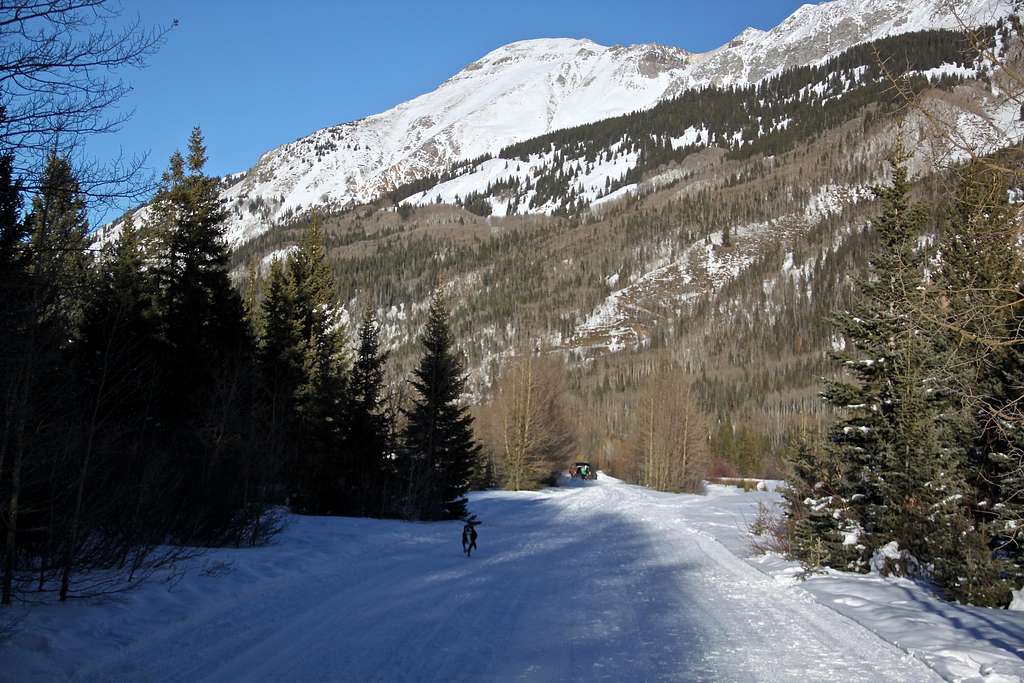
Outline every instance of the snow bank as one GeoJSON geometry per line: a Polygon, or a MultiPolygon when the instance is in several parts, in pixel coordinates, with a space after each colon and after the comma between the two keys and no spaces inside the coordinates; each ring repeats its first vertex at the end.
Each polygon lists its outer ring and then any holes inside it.
{"type": "MultiPolygon", "coordinates": [[[[864,575],[833,571],[804,577],[798,564],[775,555],[751,556],[747,534],[721,525],[719,519],[725,513],[740,521],[753,518],[751,510],[760,501],[771,506],[779,503],[779,496],[754,493],[739,495],[710,486],[708,505],[692,507],[691,520],[695,528],[707,531],[766,574],[853,620],[927,665],[947,680],[999,682],[1024,681],[1024,613],[952,604],[939,599],[930,589],[909,579],[883,576],[877,573],[864,575]]],[[[892,542],[876,555],[901,557],[899,547],[892,542]]]]}

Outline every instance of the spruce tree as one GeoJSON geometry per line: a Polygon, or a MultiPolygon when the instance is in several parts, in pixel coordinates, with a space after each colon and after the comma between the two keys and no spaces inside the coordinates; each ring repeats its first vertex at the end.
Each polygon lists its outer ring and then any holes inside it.
{"type": "Polygon", "coordinates": [[[68,160],[52,154],[48,159],[42,176],[40,191],[33,199],[29,216],[26,220],[32,232],[31,247],[35,279],[41,284],[45,283],[46,300],[40,302],[38,313],[67,330],[73,329],[81,312],[78,306],[87,269],[87,245],[88,223],[84,196],[68,160]]]}
{"type": "Polygon", "coordinates": [[[449,317],[442,289],[438,286],[432,297],[426,325],[420,341],[423,353],[419,366],[413,372],[412,386],[416,393],[411,408],[404,412],[407,422],[402,437],[404,474],[407,482],[406,516],[422,519],[455,519],[465,516],[470,478],[480,455],[480,448],[473,436],[473,419],[467,408],[458,404],[466,383],[461,357],[453,344],[449,324],[449,317]]]}
{"type": "Polygon", "coordinates": [[[974,524],[964,529],[980,547],[961,563],[950,568],[953,597],[977,604],[1005,605],[1010,597],[1009,588],[1024,585],[1024,477],[1021,466],[1024,447],[1018,403],[1024,381],[1024,350],[1015,342],[1024,319],[1021,285],[1024,280],[1024,269],[1017,245],[1016,210],[1009,204],[1007,176],[985,162],[974,162],[960,172],[961,181],[947,217],[947,233],[941,244],[942,260],[935,293],[943,304],[933,309],[944,312],[933,334],[944,343],[947,358],[943,389],[952,397],[963,417],[960,441],[966,444],[967,477],[971,487],[974,524]]]}
{"type": "Polygon", "coordinates": [[[162,349],[160,356],[160,425],[164,443],[174,443],[181,465],[175,489],[179,497],[174,510],[167,513],[179,519],[175,536],[195,542],[220,543],[240,521],[238,512],[245,489],[238,477],[252,425],[247,384],[252,377],[253,345],[241,298],[230,282],[223,222],[226,215],[220,201],[216,179],[203,174],[207,153],[198,127],[190,136],[187,160],[175,151],[153,203],[153,227],[156,232],[155,277],[155,312],[162,349]]]}
{"type": "Polygon", "coordinates": [[[68,527],[60,567],[60,599],[69,597],[72,575],[79,569],[81,555],[88,554],[91,566],[119,564],[130,547],[148,544],[140,532],[137,514],[125,515],[126,510],[136,510],[149,459],[140,456],[148,430],[147,409],[154,397],[153,377],[156,355],[151,309],[152,298],[137,229],[130,215],[123,220],[117,242],[95,260],[83,302],[83,312],[79,335],[70,354],[69,370],[74,374],[80,422],[76,467],[69,468],[69,489],[74,492],[68,503],[68,527]]]}
{"type": "Polygon", "coordinates": [[[0,393],[5,429],[0,435],[0,520],[0,547],[3,551],[3,570],[0,604],[10,605],[13,598],[15,565],[18,552],[18,529],[20,504],[14,497],[20,483],[21,466],[24,461],[24,434],[27,427],[27,407],[25,399],[25,373],[28,363],[32,301],[30,282],[31,253],[28,247],[30,230],[21,217],[22,199],[20,182],[13,177],[13,157],[4,153],[0,158],[0,298],[4,302],[0,309],[0,342],[4,351],[0,356],[0,393]]]}
{"type": "MultiPolygon", "coordinates": [[[[27,254],[23,247],[28,237],[28,230],[21,218],[21,211],[23,203],[20,183],[13,175],[13,157],[9,154],[0,154],[0,274],[7,279],[16,267],[23,267],[27,260],[27,254]]],[[[5,279],[4,285],[14,286],[5,279]]]]}
{"type": "Polygon", "coordinates": [[[12,156],[3,153],[0,157],[0,298],[5,303],[0,308],[0,343],[6,352],[0,355],[0,389],[7,420],[13,405],[13,398],[10,394],[14,384],[18,341],[27,316],[28,306],[27,287],[31,252],[28,248],[30,229],[21,216],[23,201],[20,183],[12,176],[12,156]]]}
{"type": "MultiPolygon", "coordinates": [[[[828,458],[840,467],[837,489],[826,503],[834,528],[823,530],[827,565],[865,571],[873,551],[892,540],[920,560],[942,559],[958,530],[964,526],[964,485],[960,450],[956,448],[943,417],[945,410],[941,393],[935,391],[936,365],[935,350],[916,317],[924,282],[923,259],[916,245],[926,216],[921,209],[911,204],[905,159],[898,152],[891,161],[893,172],[892,184],[875,190],[882,204],[881,215],[871,223],[880,243],[869,264],[869,274],[854,310],[837,317],[838,328],[849,346],[838,358],[855,381],[830,383],[824,395],[828,403],[849,415],[832,428],[827,446],[828,458]]],[[[909,567],[891,567],[895,571],[907,571],[909,567]]]]}
{"type": "Polygon", "coordinates": [[[356,357],[352,367],[349,386],[348,431],[346,439],[347,469],[350,474],[350,499],[348,507],[353,514],[381,516],[388,510],[388,495],[394,493],[390,488],[393,476],[390,457],[393,451],[391,419],[384,407],[384,373],[388,354],[380,349],[379,326],[372,308],[366,306],[358,333],[359,344],[356,357]]]}
{"type": "Polygon", "coordinates": [[[297,249],[290,257],[288,270],[293,290],[294,316],[302,346],[303,382],[298,389],[297,406],[301,437],[298,442],[300,459],[296,467],[298,484],[294,504],[300,511],[324,514],[338,514],[344,506],[342,498],[345,487],[343,455],[348,365],[345,328],[336,299],[333,279],[327,259],[323,236],[315,219],[304,235],[297,249]]]}
{"type": "MultiPolygon", "coordinates": [[[[67,159],[50,154],[40,179],[40,187],[22,224],[12,223],[9,211],[17,205],[8,187],[2,192],[6,211],[3,241],[6,298],[3,303],[8,325],[4,349],[4,427],[0,452],[0,471],[8,479],[4,503],[4,558],[3,603],[10,602],[16,555],[20,552],[39,558],[42,578],[60,556],[69,539],[60,532],[73,486],[75,459],[62,457],[68,452],[78,455],[75,428],[79,407],[74,375],[65,370],[81,319],[81,300],[88,281],[88,260],[84,250],[88,228],[83,193],[67,159]],[[29,530],[27,536],[18,529],[29,530]]],[[[9,180],[9,169],[4,170],[5,181],[9,180]]]]}
{"type": "Polygon", "coordinates": [[[278,474],[283,480],[285,487],[281,500],[295,494],[298,485],[296,432],[297,426],[297,403],[300,389],[305,382],[305,345],[295,306],[295,293],[293,284],[284,262],[275,258],[271,264],[265,295],[261,305],[260,340],[257,352],[257,362],[260,375],[258,409],[266,448],[278,474]]]}
{"type": "MultiPolygon", "coordinates": [[[[802,431],[787,444],[785,459],[789,472],[782,494],[785,504],[792,556],[801,561],[810,571],[819,568],[827,560],[825,538],[833,539],[838,532],[838,527],[830,509],[830,504],[839,486],[839,469],[836,462],[825,457],[812,441],[809,435],[802,431]]],[[[850,539],[854,551],[859,543],[859,539],[852,535],[850,539]]]]}

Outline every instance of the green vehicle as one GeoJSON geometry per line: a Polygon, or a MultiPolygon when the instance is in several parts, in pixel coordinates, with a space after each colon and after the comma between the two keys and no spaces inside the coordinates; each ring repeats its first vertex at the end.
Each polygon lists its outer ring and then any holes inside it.
{"type": "Polygon", "coordinates": [[[597,480],[597,470],[588,462],[576,462],[570,469],[570,477],[586,480],[597,480]]]}

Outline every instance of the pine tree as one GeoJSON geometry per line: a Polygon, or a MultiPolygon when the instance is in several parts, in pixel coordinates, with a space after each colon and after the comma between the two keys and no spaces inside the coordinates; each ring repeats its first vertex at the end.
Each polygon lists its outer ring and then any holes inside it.
{"type": "Polygon", "coordinates": [[[420,341],[424,353],[410,383],[417,394],[406,413],[407,423],[402,436],[403,473],[407,482],[405,516],[421,519],[455,519],[466,515],[466,498],[470,477],[480,455],[480,448],[473,436],[473,419],[466,408],[458,404],[466,383],[461,357],[454,347],[449,326],[449,316],[442,290],[439,286],[432,297],[426,325],[420,341]]]}
{"type": "Polygon", "coordinates": [[[830,383],[824,395],[829,404],[849,414],[832,429],[827,447],[828,458],[841,468],[835,494],[830,497],[827,509],[835,524],[824,539],[828,565],[864,571],[873,551],[892,540],[923,562],[943,555],[964,523],[962,461],[943,419],[946,406],[935,386],[937,371],[935,350],[914,314],[924,287],[923,260],[916,245],[926,215],[911,203],[905,159],[898,151],[892,160],[893,184],[875,190],[882,203],[882,214],[871,223],[879,239],[879,248],[869,263],[869,278],[861,287],[861,298],[853,311],[839,316],[837,326],[851,348],[838,357],[855,381],[830,383]]]}
{"type": "Polygon", "coordinates": [[[1006,605],[1011,587],[1024,585],[1024,470],[1021,466],[1024,446],[1018,402],[1024,379],[1024,353],[1018,344],[1010,343],[1019,333],[1024,315],[1020,286],[1024,279],[1024,269],[1017,245],[1016,212],[1009,202],[1006,176],[983,162],[974,162],[960,173],[961,181],[947,218],[948,230],[941,244],[942,264],[937,277],[936,295],[942,300],[934,309],[945,312],[933,334],[944,343],[948,360],[944,386],[962,414],[960,441],[967,444],[965,456],[969,466],[967,476],[973,495],[974,525],[965,525],[965,530],[981,547],[950,568],[953,597],[976,604],[1006,605]]]}
{"type": "MultiPolygon", "coordinates": [[[[8,393],[14,380],[14,361],[17,356],[17,340],[27,315],[27,283],[32,254],[28,246],[31,228],[22,220],[21,213],[23,203],[20,183],[12,175],[12,156],[3,153],[0,157],[0,298],[5,303],[0,308],[0,343],[6,352],[0,355],[0,391],[3,391],[5,414],[11,409],[13,399],[8,393]]],[[[0,454],[0,474],[2,474],[3,458],[0,454]]],[[[0,448],[7,446],[5,441],[0,448]]]]}
{"type": "Polygon", "coordinates": [[[87,269],[87,246],[88,224],[84,197],[68,160],[52,154],[48,159],[42,178],[40,191],[32,201],[31,212],[26,220],[31,229],[33,268],[37,279],[45,283],[51,295],[39,313],[66,329],[73,329],[80,310],[75,310],[87,269]]]}
{"type": "Polygon", "coordinates": [[[379,326],[372,308],[366,307],[358,332],[359,346],[351,372],[349,386],[348,429],[346,440],[348,464],[347,471],[351,475],[349,508],[354,514],[379,516],[386,513],[393,475],[390,457],[393,451],[391,420],[384,407],[384,372],[388,354],[380,349],[379,326]]]}
{"type": "Polygon", "coordinates": [[[2,535],[0,541],[3,551],[3,574],[0,604],[10,605],[13,598],[13,585],[17,548],[20,502],[16,499],[24,456],[23,436],[27,420],[27,407],[25,399],[25,373],[21,371],[28,366],[29,337],[28,333],[32,316],[30,281],[31,252],[28,248],[29,228],[21,218],[22,199],[20,182],[13,177],[13,157],[4,153],[0,158],[0,298],[4,302],[0,309],[0,343],[5,352],[0,355],[0,388],[3,410],[3,431],[0,435],[0,515],[2,535]]]}
{"type": "Polygon", "coordinates": [[[261,337],[257,352],[257,364],[260,376],[258,408],[264,436],[263,440],[272,461],[277,463],[276,470],[284,479],[288,494],[294,495],[298,482],[296,455],[297,403],[300,389],[306,381],[304,365],[305,355],[305,344],[295,305],[294,287],[284,263],[275,258],[271,265],[266,288],[266,294],[261,305],[261,337]]]}
{"type": "Polygon", "coordinates": [[[20,216],[23,203],[20,182],[13,177],[13,158],[8,154],[0,154],[0,272],[6,277],[19,264],[24,264],[27,260],[23,244],[28,238],[28,231],[20,216]]]}
{"type": "Polygon", "coordinates": [[[302,345],[304,382],[298,389],[297,403],[301,437],[299,444],[301,460],[297,466],[298,486],[296,508],[302,511],[336,515],[343,507],[344,476],[343,451],[345,428],[344,423],[349,359],[346,349],[346,333],[335,298],[333,277],[327,261],[323,235],[314,219],[289,261],[289,273],[293,291],[294,313],[302,345]]]}
{"type": "Polygon", "coordinates": [[[252,379],[253,343],[241,298],[230,282],[223,222],[226,215],[219,198],[216,179],[202,173],[207,153],[198,127],[190,137],[187,162],[175,151],[153,203],[153,228],[156,232],[155,276],[155,313],[163,349],[159,377],[161,402],[159,409],[164,444],[175,442],[181,464],[176,515],[180,519],[176,535],[202,542],[220,542],[239,522],[238,511],[245,489],[237,476],[242,469],[243,445],[249,441],[252,424],[247,383],[252,379]]]}
{"type": "Polygon", "coordinates": [[[88,226],[83,195],[68,160],[52,154],[48,158],[29,214],[20,225],[14,213],[19,203],[13,195],[9,167],[3,169],[4,232],[2,241],[3,273],[5,319],[4,372],[4,423],[0,453],[0,475],[8,479],[4,497],[4,573],[2,603],[10,603],[16,554],[21,550],[40,559],[42,577],[60,554],[60,543],[68,542],[55,531],[62,526],[56,517],[65,507],[74,465],[62,462],[63,449],[74,443],[74,416],[78,409],[72,375],[64,371],[80,322],[82,297],[88,276],[85,248],[88,226]],[[28,548],[19,528],[47,530],[30,535],[35,547],[28,548]]]}
{"type": "Polygon", "coordinates": [[[125,511],[134,509],[146,475],[145,458],[138,457],[147,431],[146,408],[154,398],[152,377],[156,355],[151,307],[152,298],[137,229],[130,215],[122,221],[120,233],[110,252],[97,257],[84,298],[82,321],[77,341],[70,355],[69,369],[73,372],[80,414],[77,468],[69,468],[70,488],[75,492],[68,506],[68,530],[60,565],[60,600],[68,598],[73,573],[79,569],[81,555],[90,555],[85,567],[120,563],[128,547],[147,543],[140,538],[136,516],[126,519],[125,511]]]}
{"type": "MultiPolygon", "coordinates": [[[[839,526],[830,509],[839,483],[838,468],[816,448],[808,434],[802,431],[787,445],[785,459],[789,472],[785,486],[782,491],[791,538],[791,551],[793,556],[802,561],[805,567],[813,571],[827,561],[825,539],[834,539],[839,532],[839,526]]],[[[849,537],[847,544],[858,550],[859,539],[854,535],[849,537]]]]}

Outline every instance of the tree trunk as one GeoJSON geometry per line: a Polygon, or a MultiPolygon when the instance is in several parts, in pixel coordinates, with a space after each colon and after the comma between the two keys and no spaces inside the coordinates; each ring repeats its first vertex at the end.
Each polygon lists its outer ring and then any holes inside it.
{"type": "Polygon", "coordinates": [[[11,469],[11,492],[8,506],[7,533],[4,562],[2,592],[0,592],[0,604],[11,606],[13,595],[13,581],[17,548],[17,527],[19,508],[19,498],[21,490],[21,474],[25,442],[25,433],[27,417],[27,403],[30,392],[30,372],[26,371],[21,394],[17,401],[14,429],[13,459],[11,469]]]}
{"type": "Polygon", "coordinates": [[[684,415],[683,424],[681,468],[681,484],[686,488],[689,484],[690,479],[688,466],[689,444],[689,424],[691,415],[690,392],[690,384],[687,383],[684,399],[683,410],[684,415]]]}
{"type": "Polygon", "coordinates": [[[78,541],[85,486],[89,472],[98,424],[99,410],[104,401],[104,395],[109,374],[110,356],[117,323],[115,318],[114,326],[108,338],[104,352],[99,384],[91,411],[87,440],[76,488],[76,498],[72,516],[69,538],[63,558],[59,596],[61,602],[66,601],[69,592],[74,556],[78,541]]]}

